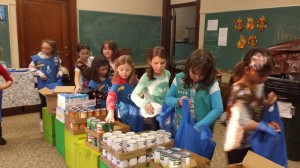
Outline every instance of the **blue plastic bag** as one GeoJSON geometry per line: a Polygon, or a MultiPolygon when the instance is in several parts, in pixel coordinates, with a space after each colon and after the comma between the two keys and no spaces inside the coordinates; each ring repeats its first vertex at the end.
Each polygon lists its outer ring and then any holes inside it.
{"type": "Polygon", "coordinates": [[[279,115],[278,106],[277,102],[275,102],[273,108],[273,112],[271,108],[265,108],[263,115],[263,121],[268,123],[269,122],[273,121],[277,122],[280,126],[281,127],[281,131],[277,133],[273,130],[271,130],[275,132],[272,134],[268,133],[264,131],[257,129],[251,138],[251,145],[253,152],[254,152],[278,164],[282,166],[287,167],[287,153],[285,136],[283,123],[279,115]],[[274,136],[274,134],[276,135],[278,136],[274,136]]]}
{"type": "Polygon", "coordinates": [[[143,119],[140,114],[140,108],[136,107],[138,106],[133,105],[129,105],[129,112],[128,123],[130,127],[130,129],[134,132],[140,132],[144,131],[144,126],[143,119]]]}
{"type": "Polygon", "coordinates": [[[195,123],[194,122],[190,115],[189,106],[189,100],[187,99],[183,99],[182,102],[182,119],[178,129],[175,136],[175,147],[177,147],[188,150],[201,156],[209,159],[210,160],[212,159],[216,144],[212,139],[212,135],[211,131],[208,126],[202,126],[201,125],[199,133],[194,127],[195,123]]]}
{"type": "Polygon", "coordinates": [[[171,133],[172,134],[172,138],[176,137],[175,136],[176,131],[176,127],[174,117],[175,109],[176,108],[168,106],[164,101],[163,107],[162,105],[162,110],[156,117],[156,119],[159,123],[159,128],[171,133]]]}

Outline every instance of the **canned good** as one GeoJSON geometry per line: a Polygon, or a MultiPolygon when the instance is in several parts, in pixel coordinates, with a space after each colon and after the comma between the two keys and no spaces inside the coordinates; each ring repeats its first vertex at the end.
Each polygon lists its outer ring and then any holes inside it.
{"type": "Polygon", "coordinates": [[[100,116],[101,115],[100,110],[101,109],[95,109],[94,112],[95,116],[100,116]]]}
{"type": "Polygon", "coordinates": [[[152,154],[147,154],[146,157],[146,161],[148,162],[154,158],[154,155],[152,154]]]}
{"type": "Polygon", "coordinates": [[[166,148],[163,146],[156,146],[155,150],[154,151],[154,162],[158,164],[160,164],[160,152],[164,151],[166,148]]]}
{"type": "Polygon", "coordinates": [[[93,111],[87,111],[87,116],[88,118],[93,117],[95,117],[93,115],[93,111]]]}
{"type": "Polygon", "coordinates": [[[72,110],[72,108],[68,108],[67,113],[67,115],[71,117],[72,113],[73,108],[72,110]]]}
{"type": "Polygon", "coordinates": [[[182,168],[181,159],[180,155],[176,155],[178,154],[174,155],[171,155],[169,158],[169,168],[182,168]]]}
{"type": "Polygon", "coordinates": [[[97,123],[98,123],[97,119],[93,119],[95,120],[92,120],[90,127],[91,130],[93,131],[97,131],[97,123]]]}
{"type": "Polygon", "coordinates": [[[114,135],[118,135],[123,133],[120,131],[113,131],[112,134],[114,135]]]}
{"type": "Polygon", "coordinates": [[[129,160],[129,166],[135,166],[137,163],[137,158],[133,158],[129,160]]]}
{"type": "Polygon", "coordinates": [[[126,135],[122,133],[123,134],[118,134],[117,137],[123,139],[125,136],[126,138],[126,135]]]}
{"type": "Polygon", "coordinates": [[[100,115],[102,116],[106,116],[107,115],[107,111],[106,108],[102,108],[98,110],[100,110],[100,115]]]}
{"type": "Polygon", "coordinates": [[[102,147],[102,139],[98,138],[100,139],[97,138],[97,147],[102,147]]]}
{"type": "Polygon", "coordinates": [[[112,161],[112,154],[108,152],[107,153],[107,159],[110,161],[112,161]]]}
{"type": "Polygon", "coordinates": [[[155,131],[149,131],[148,134],[151,135],[156,135],[158,133],[155,131]]]}
{"type": "Polygon", "coordinates": [[[145,138],[150,135],[147,133],[141,133],[140,136],[145,138]]]}
{"type": "Polygon", "coordinates": [[[131,141],[131,137],[127,136],[128,137],[125,137],[122,139],[123,143],[123,151],[126,152],[127,150],[127,144],[130,139],[131,141]]]}
{"type": "Polygon", "coordinates": [[[146,139],[144,138],[141,138],[137,139],[137,149],[142,149],[147,147],[146,143],[146,139]]]}
{"type": "Polygon", "coordinates": [[[147,162],[146,161],[146,155],[138,157],[137,161],[138,163],[139,164],[147,162]]]}
{"type": "Polygon", "coordinates": [[[87,111],[81,111],[80,114],[80,118],[87,118],[87,111]]]}
{"type": "Polygon", "coordinates": [[[107,150],[103,149],[102,150],[102,156],[106,158],[107,158],[107,154],[108,154],[107,150]]]}
{"type": "Polygon", "coordinates": [[[89,114],[94,117],[95,115],[95,114],[94,110],[89,110],[88,113],[89,114]]]}
{"type": "Polygon", "coordinates": [[[76,119],[77,111],[78,110],[72,110],[71,113],[71,118],[76,119]]]}
{"type": "Polygon", "coordinates": [[[108,137],[113,135],[111,134],[113,133],[107,132],[106,131],[103,135],[103,142],[107,144],[108,137]]]}
{"type": "Polygon", "coordinates": [[[166,151],[161,151],[160,154],[160,161],[161,165],[165,168],[168,168],[169,162],[169,158],[171,154],[171,151],[169,150],[164,150],[166,151]]]}
{"type": "Polygon", "coordinates": [[[82,123],[81,125],[80,123],[80,127],[81,129],[86,127],[86,123],[82,123]]]}
{"type": "Polygon", "coordinates": [[[166,143],[170,142],[172,138],[172,134],[169,132],[165,132],[164,135],[164,143],[166,143]]]}
{"type": "Polygon", "coordinates": [[[133,135],[130,137],[133,139],[139,139],[141,136],[137,134],[133,135]]]}
{"type": "Polygon", "coordinates": [[[150,137],[149,135],[146,139],[146,146],[148,147],[152,146],[156,144],[156,141],[155,136],[151,135],[150,137]]]}
{"type": "Polygon", "coordinates": [[[97,118],[92,117],[90,118],[88,118],[87,121],[87,128],[91,130],[91,122],[95,119],[97,118]]]}
{"type": "Polygon", "coordinates": [[[163,130],[157,130],[157,132],[156,130],[157,134],[163,134],[167,131],[163,130]]]}
{"type": "Polygon", "coordinates": [[[135,135],[135,132],[129,132],[125,133],[125,135],[130,136],[135,135]]]}
{"type": "Polygon", "coordinates": [[[169,150],[173,153],[180,153],[181,151],[181,149],[179,148],[172,148],[169,150]]]}
{"type": "Polygon", "coordinates": [[[111,147],[112,147],[113,143],[113,140],[118,138],[116,137],[118,136],[112,135],[108,137],[107,141],[107,145],[111,147]]]}
{"type": "Polygon", "coordinates": [[[95,146],[97,146],[97,138],[94,137],[92,140],[92,144],[95,146]]]}
{"type": "Polygon", "coordinates": [[[92,143],[92,139],[94,138],[92,135],[88,134],[87,139],[88,142],[91,143],[92,143]]]}
{"type": "Polygon", "coordinates": [[[80,125],[78,124],[73,124],[73,130],[79,130],[80,129],[80,125]]]}
{"type": "Polygon", "coordinates": [[[96,128],[96,132],[99,133],[104,133],[103,126],[103,125],[107,124],[103,121],[101,121],[97,123],[96,128]]]}
{"type": "Polygon", "coordinates": [[[189,152],[180,152],[182,165],[182,168],[190,168],[190,164],[191,160],[190,156],[191,156],[189,152]]]}
{"type": "Polygon", "coordinates": [[[115,139],[113,140],[113,144],[112,148],[117,151],[123,151],[123,144],[122,139],[115,139]]]}
{"type": "Polygon", "coordinates": [[[75,119],[79,119],[80,117],[80,111],[81,110],[77,109],[75,115],[76,115],[75,119]]]}
{"type": "Polygon", "coordinates": [[[117,165],[117,158],[116,160],[115,156],[112,155],[112,159],[111,162],[115,165],[117,165]]]}
{"type": "Polygon", "coordinates": [[[122,168],[124,168],[128,167],[128,160],[121,160],[123,161],[117,160],[117,167],[122,168]]]}
{"type": "Polygon", "coordinates": [[[114,124],[112,123],[108,123],[108,132],[112,132],[114,129],[114,124]]]}
{"type": "Polygon", "coordinates": [[[137,141],[135,140],[129,140],[128,142],[127,140],[126,150],[127,152],[132,151],[138,150],[137,149],[137,141]]]}
{"type": "Polygon", "coordinates": [[[164,143],[164,135],[162,134],[157,134],[155,135],[156,139],[156,145],[159,145],[164,143]]]}

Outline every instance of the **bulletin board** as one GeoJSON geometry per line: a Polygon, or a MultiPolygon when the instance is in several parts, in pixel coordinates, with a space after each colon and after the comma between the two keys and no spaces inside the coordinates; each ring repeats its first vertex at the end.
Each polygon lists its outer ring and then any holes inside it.
{"type": "Polygon", "coordinates": [[[251,36],[255,34],[257,41],[256,47],[266,48],[277,44],[283,42],[300,38],[300,22],[298,21],[300,17],[300,6],[291,7],[273,8],[252,10],[229,12],[216,13],[206,14],[205,20],[204,45],[204,49],[206,49],[212,53],[216,61],[217,67],[223,70],[232,70],[235,64],[239,62],[244,56],[247,51],[251,48],[248,44],[242,49],[237,48],[237,42],[242,34],[246,39],[251,36]],[[266,27],[264,31],[259,31],[256,24],[254,28],[250,31],[246,30],[247,18],[247,17],[252,16],[256,23],[259,18],[263,16],[266,18],[267,22],[266,27]],[[227,46],[222,46],[218,45],[219,37],[219,28],[228,28],[227,41],[227,46]],[[214,31],[207,31],[207,24],[209,20],[218,20],[218,29],[214,31]],[[244,27],[242,31],[238,32],[235,28],[235,21],[240,17],[243,21],[244,27]]]}
{"type": "Polygon", "coordinates": [[[4,48],[3,49],[2,56],[1,60],[6,62],[9,64],[11,64],[11,54],[10,49],[11,51],[10,45],[10,41],[9,24],[8,7],[8,5],[6,5],[0,4],[0,47],[4,48]]]}

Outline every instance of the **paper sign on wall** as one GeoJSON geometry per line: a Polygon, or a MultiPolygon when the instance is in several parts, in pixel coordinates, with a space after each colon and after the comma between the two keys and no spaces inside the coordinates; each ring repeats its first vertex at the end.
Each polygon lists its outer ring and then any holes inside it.
{"type": "Polygon", "coordinates": [[[220,28],[219,31],[218,42],[218,46],[227,46],[227,40],[228,32],[228,28],[220,28]]]}
{"type": "Polygon", "coordinates": [[[217,31],[218,27],[218,20],[208,20],[207,23],[207,31],[217,31]]]}

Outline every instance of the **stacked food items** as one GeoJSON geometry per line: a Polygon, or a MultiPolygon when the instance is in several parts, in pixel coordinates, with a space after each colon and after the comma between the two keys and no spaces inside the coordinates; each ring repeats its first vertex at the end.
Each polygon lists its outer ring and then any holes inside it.
{"type": "Polygon", "coordinates": [[[190,168],[191,156],[192,155],[188,152],[186,151],[183,151],[179,148],[173,148],[168,150],[161,146],[157,146],[155,149],[154,156],[154,162],[160,165],[164,168],[186,168],[190,168]]]}
{"type": "Polygon", "coordinates": [[[167,132],[163,130],[159,130],[157,131],[143,132],[139,134],[132,132],[122,133],[119,131],[107,132],[103,134],[103,139],[102,160],[110,167],[121,167],[119,168],[128,167],[144,167],[150,160],[154,158],[154,149],[158,146],[167,148],[171,148],[173,145],[173,141],[171,138],[171,133],[167,132]]]}

